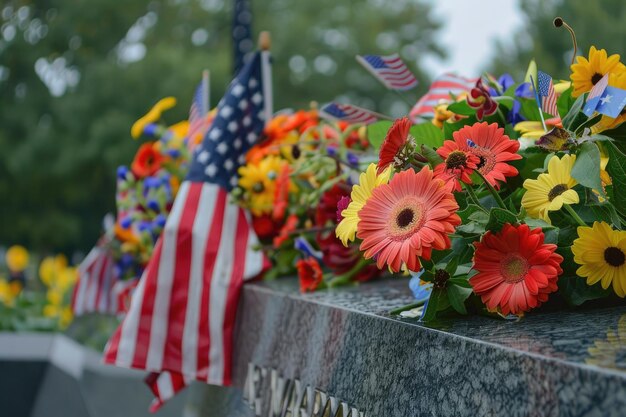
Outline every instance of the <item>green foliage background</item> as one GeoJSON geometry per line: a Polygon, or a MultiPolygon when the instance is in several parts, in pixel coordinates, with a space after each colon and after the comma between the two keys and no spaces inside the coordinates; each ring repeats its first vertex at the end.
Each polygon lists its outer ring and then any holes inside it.
{"type": "MultiPolygon", "coordinates": [[[[115,168],[129,163],[139,143],[129,139],[130,124],[162,96],[173,95],[179,99],[179,105],[165,116],[170,124],[185,118],[192,95],[203,68],[211,69],[211,103],[217,103],[231,77],[231,48],[230,33],[232,0],[125,0],[6,0],[0,4],[0,245],[20,243],[39,251],[87,250],[97,239],[103,214],[114,211],[115,168]]],[[[446,56],[437,36],[442,27],[432,16],[429,2],[417,0],[320,0],[313,2],[290,0],[253,0],[254,34],[263,29],[271,30],[273,43],[275,108],[308,106],[310,99],[322,102],[338,98],[395,115],[408,111],[407,105],[372,79],[354,60],[356,53],[400,53],[420,78],[420,94],[428,87],[428,78],[420,66],[424,55],[446,56]]],[[[497,75],[507,70],[520,77],[529,59],[535,57],[543,70],[564,78],[572,50],[567,32],[560,33],[550,25],[554,15],[562,15],[577,31],[583,51],[592,43],[615,52],[623,51],[626,12],[621,0],[521,0],[521,8],[526,17],[526,26],[509,43],[496,46],[494,63],[485,66],[497,75]]]]}

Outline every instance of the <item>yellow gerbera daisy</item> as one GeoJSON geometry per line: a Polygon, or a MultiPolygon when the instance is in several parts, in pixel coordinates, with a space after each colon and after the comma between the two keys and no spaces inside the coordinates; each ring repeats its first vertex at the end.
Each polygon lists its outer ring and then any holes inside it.
{"type": "Polygon", "coordinates": [[[131,136],[136,139],[143,133],[144,129],[148,124],[153,123],[159,120],[163,112],[175,106],[176,104],[176,98],[172,97],[167,97],[160,100],[143,116],[134,123],[131,128],[131,136]]]}
{"type": "Polygon", "coordinates": [[[391,174],[391,166],[384,170],[380,175],[376,175],[377,169],[377,165],[373,163],[368,166],[366,172],[360,174],[358,185],[354,185],[351,192],[351,201],[347,208],[342,211],[343,218],[336,228],[336,235],[342,242],[344,246],[348,246],[348,241],[354,241],[358,224],[360,220],[358,214],[372,194],[373,189],[388,182],[391,174]]]}
{"type": "Polygon", "coordinates": [[[7,251],[5,257],[6,262],[9,269],[14,272],[22,272],[28,266],[29,256],[27,249],[20,245],[12,245],[7,251]]]}
{"type": "Polygon", "coordinates": [[[598,50],[592,45],[589,52],[589,59],[580,56],[576,57],[577,63],[570,66],[572,72],[570,76],[574,89],[572,93],[572,97],[577,97],[584,93],[589,92],[597,82],[601,80],[605,74],[609,73],[618,74],[626,72],[626,67],[620,61],[620,55],[614,54],[608,57],[606,50],[602,49],[598,50]]]}
{"type": "Polygon", "coordinates": [[[240,173],[239,186],[246,191],[249,198],[249,206],[252,213],[257,216],[272,212],[275,197],[276,179],[286,161],[276,156],[267,156],[257,164],[248,164],[239,168],[238,172],[240,173]]]}
{"type": "Polygon", "coordinates": [[[548,212],[560,210],[564,204],[575,204],[579,202],[579,196],[572,188],[578,183],[571,176],[571,171],[576,159],[576,155],[566,155],[559,159],[557,156],[553,156],[548,163],[548,172],[540,174],[536,180],[528,179],[524,181],[523,187],[527,190],[522,199],[522,205],[527,211],[530,216],[534,218],[541,218],[546,222],[551,223],[548,212]]]}
{"type": "Polygon", "coordinates": [[[581,266],[577,270],[577,274],[582,277],[587,277],[587,285],[592,285],[600,281],[603,288],[607,289],[611,283],[616,294],[622,298],[626,296],[626,231],[613,230],[606,222],[594,222],[592,227],[579,226],[577,230],[579,237],[573,242],[572,251],[574,255],[574,261],[581,266]]]}
{"type": "MultiPolygon", "coordinates": [[[[600,121],[591,128],[593,134],[598,133],[603,131],[615,128],[626,120],[626,106],[615,119],[606,115],[603,115],[600,121]]],[[[618,74],[609,73],[609,81],[608,85],[614,87],[626,90],[626,72],[618,74]]]]}

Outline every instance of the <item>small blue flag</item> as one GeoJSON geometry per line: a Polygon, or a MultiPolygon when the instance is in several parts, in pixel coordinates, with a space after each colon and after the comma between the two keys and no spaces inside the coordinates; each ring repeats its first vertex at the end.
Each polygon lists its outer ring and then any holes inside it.
{"type": "Polygon", "coordinates": [[[596,83],[588,95],[585,106],[583,112],[586,116],[590,117],[596,110],[601,98],[605,91],[608,85],[608,74],[605,74],[601,80],[596,83]]]}
{"type": "Polygon", "coordinates": [[[610,86],[607,86],[600,99],[595,111],[613,118],[617,118],[626,105],[626,90],[610,86]]]}

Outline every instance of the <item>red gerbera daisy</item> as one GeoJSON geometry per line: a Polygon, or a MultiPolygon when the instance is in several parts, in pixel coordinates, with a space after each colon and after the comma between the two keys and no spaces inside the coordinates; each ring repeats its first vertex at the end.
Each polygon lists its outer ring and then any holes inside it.
{"type": "Polygon", "coordinates": [[[297,261],[296,266],[297,267],[300,284],[300,292],[315,291],[321,283],[323,279],[323,272],[317,260],[312,257],[308,257],[308,258],[297,261]]]}
{"type": "Polygon", "coordinates": [[[411,169],[396,174],[389,184],[384,184],[374,189],[372,195],[359,213],[360,220],[357,230],[357,236],[363,240],[360,247],[367,259],[377,256],[376,260],[379,268],[386,264],[395,272],[399,271],[405,263],[409,270],[417,271],[421,268],[419,258],[430,259],[432,249],[442,250],[450,247],[450,241],[447,234],[452,233],[461,220],[456,213],[459,207],[454,197],[441,180],[433,179],[433,174],[429,167],[425,167],[417,173],[411,169]]]}
{"type": "Polygon", "coordinates": [[[411,121],[406,117],[396,120],[388,131],[380,149],[377,170],[379,176],[389,165],[393,165],[397,167],[402,167],[407,161],[413,152],[415,147],[413,138],[409,135],[411,125],[411,121]]]}
{"type": "Polygon", "coordinates": [[[477,169],[491,185],[498,189],[500,186],[499,181],[505,182],[507,177],[517,176],[518,172],[516,168],[508,164],[508,162],[521,159],[523,157],[516,153],[519,149],[519,141],[511,140],[496,123],[490,124],[483,122],[470,126],[466,126],[453,133],[454,141],[446,141],[442,147],[437,151],[442,158],[447,158],[452,152],[460,151],[472,154],[478,158],[477,169]]]}
{"type": "Polygon", "coordinates": [[[489,310],[498,310],[503,314],[521,314],[540,305],[548,299],[548,294],[557,290],[557,280],[562,271],[560,265],[564,258],[555,252],[557,245],[544,243],[544,235],[540,228],[530,230],[529,226],[524,224],[516,226],[507,223],[499,233],[487,232],[479,242],[474,243],[475,249],[473,267],[478,273],[469,280],[475,293],[480,296],[489,310]]]}
{"type": "Polygon", "coordinates": [[[141,178],[152,175],[160,169],[163,159],[162,155],[155,148],[154,150],[153,142],[149,142],[141,145],[136,154],[131,166],[132,171],[137,177],[141,178]]]}
{"type": "Polygon", "coordinates": [[[461,191],[461,187],[460,180],[470,185],[472,182],[470,176],[478,166],[480,159],[472,153],[458,148],[457,144],[453,141],[447,140],[441,147],[437,149],[437,153],[445,160],[434,168],[434,177],[444,181],[449,190],[461,191]]]}

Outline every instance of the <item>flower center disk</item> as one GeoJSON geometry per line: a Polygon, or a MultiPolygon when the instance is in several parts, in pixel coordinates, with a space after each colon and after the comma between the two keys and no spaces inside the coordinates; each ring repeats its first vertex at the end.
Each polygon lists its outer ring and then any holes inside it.
{"type": "Polygon", "coordinates": [[[619,267],[623,265],[626,261],[626,256],[623,251],[619,248],[615,247],[608,247],[604,252],[604,258],[606,262],[610,265],[614,267],[619,267]]]}
{"type": "Polygon", "coordinates": [[[518,254],[511,254],[502,260],[500,266],[501,273],[506,282],[510,283],[514,283],[522,281],[528,272],[529,266],[528,262],[525,258],[518,254]]]}
{"type": "Polygon", "coordinates": [[[598,73],[594,73],[591,79],[592,84],[595,85],[603,78],[603,75],[598,73]]]}
{"type": "Polygon", "coordinates": [[[554,199],[562,194],[569,189],[566,184],[558,184],[549,191],[548,197],[549,201],[553,201],[554,199]]]}
{"type": "Polygon", "coordinates": [[[421,228],[425,220],[424,208],[421,202],[417,201],[413,198],[409,198],[398,204],[390,217],[388,224],[389,235],[394,239],[403,240],[414,233],[421,228]]]}
{"type": "Polygon", "coordinates": [[[446,159],[446,169],[454,169],[461,168],[465,166],[467,161],[467,158],[464,152],[456,151],[450,153],[446,159]]]}

